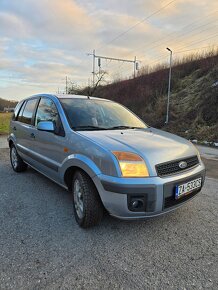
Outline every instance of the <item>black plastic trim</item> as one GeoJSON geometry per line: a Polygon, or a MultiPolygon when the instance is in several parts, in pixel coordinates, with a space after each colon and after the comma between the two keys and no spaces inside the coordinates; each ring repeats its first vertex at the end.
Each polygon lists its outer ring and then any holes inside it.
{"type": "Polygon", "coordinates": [[[140,185],[130,184],[116,184],[111,182],[105,181],[101,181],[102,184],[105,190],[108,191],[123,194],[134,194],[138,195],[139,194],[155,194],[156,190],[155,191],[155,186],[150,186],[146,187],[144,184],[140,185]]]}
{"type": "Polygon", "coordinates": [[[179,174],[182,172],[184,172],[194,168],[195,167],[199,165],[199,159],[197,155],[193,155],[193,156],[178,159],[171,161],[158,164],[155,165],[156,171],[159,177],[163,177],[170,176],[177,174],[179,174]],[[185,168],[179,168],[179,167],[178,163],[182,161],[186,161],[188,166],[185,168]]]}
{"type": "Polygon", "coordinates": [[[23,149],[25,148],[19,147],[18,146],[18,150],[25,154],[34,160],[40,163],[57,172],[59,167],[51,162],[47,160],[46,160],[43,158],[34,154],[32,154],[27,150],[23,149]]]}

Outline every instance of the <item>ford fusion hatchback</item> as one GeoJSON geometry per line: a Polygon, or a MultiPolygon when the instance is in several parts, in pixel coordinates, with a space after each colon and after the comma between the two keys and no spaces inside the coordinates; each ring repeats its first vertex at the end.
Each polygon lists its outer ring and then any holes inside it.
{"type": "Polygon", "coordinates": [[[68,190],[73,193],[73,204],[75,219],[80,226],[85,228],[97,224],[101,219],[105,208],[112,216],[122,219],[140,219],[160,215],[172,210],[180,206],[197,195],[203,185],[205,177],[205,168],[196,149],[189,141],[177,136],[148,126],[133,113],[123,106],[109,100],[91,97],[68,95],[49,95],[43,94],[33,96],[22,101],[16,107],[10,126],[10,134],[8,138],[11,164],[14,171],[19,172],[25,171],[28,165],[32,167],[68,190]]]}

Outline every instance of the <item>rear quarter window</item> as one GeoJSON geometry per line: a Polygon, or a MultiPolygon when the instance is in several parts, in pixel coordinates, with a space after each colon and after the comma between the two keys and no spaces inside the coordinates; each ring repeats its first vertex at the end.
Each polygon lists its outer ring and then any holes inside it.
{"type": "Polygon", "coordinates": [[[24,105],[20,111],[19,115],[18,116],[18,121],[23,122],[21,123],[31,124],[32,122],[33,114],[35,110],[36,105],[38,101],[38,99],[29,99],[31,100],[27,100],[24,105]]]}
{"type": "Polygon", "coordinates": [[[17,119],[19,112],[21,109],[24,103],[24,101],[22,101],[18,103],[15,108],[14,112],[12,116],[12,119],[13,121],[17,120],[17,119]]]}

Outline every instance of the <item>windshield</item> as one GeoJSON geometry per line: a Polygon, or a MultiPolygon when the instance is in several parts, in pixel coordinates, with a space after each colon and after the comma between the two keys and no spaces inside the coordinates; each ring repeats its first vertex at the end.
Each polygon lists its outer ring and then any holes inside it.
{"type": "Polygon", "coordinates": [[[127,109],[121,105],[117,103],[103,100],[89,99],[76,99],[60,99],[70,124],[71,128],[75,130],[96,130],[123,129],[144,128],[148,127],[137,117],[131,112],[127,109]]]}

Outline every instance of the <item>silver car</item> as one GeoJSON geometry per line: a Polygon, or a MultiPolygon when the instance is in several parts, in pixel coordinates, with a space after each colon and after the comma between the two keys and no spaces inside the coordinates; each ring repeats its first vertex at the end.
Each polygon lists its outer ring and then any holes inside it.
{"type": "Polygon", "coordinates": [[[84,228],[97,224],[101,220],[105,208],[112,216],[122,219],[138,219],[156,216],[170,211],[178,207],[194,197],[202,188],[205,177],[205,168],[196,149],[189,141],[177,136],[148,126],[134,114],[122,105],[109,100],[91,97],[74,95],[57,95],[44,94],[33,96],[22,101],[16,107],[10,126],[10,134],[8,138],[10,150],[10,159],[13,170],[17,172],[25,171],[29,165],[38,171],[73,193],[73,206],[77,223],[84,228]]]}

